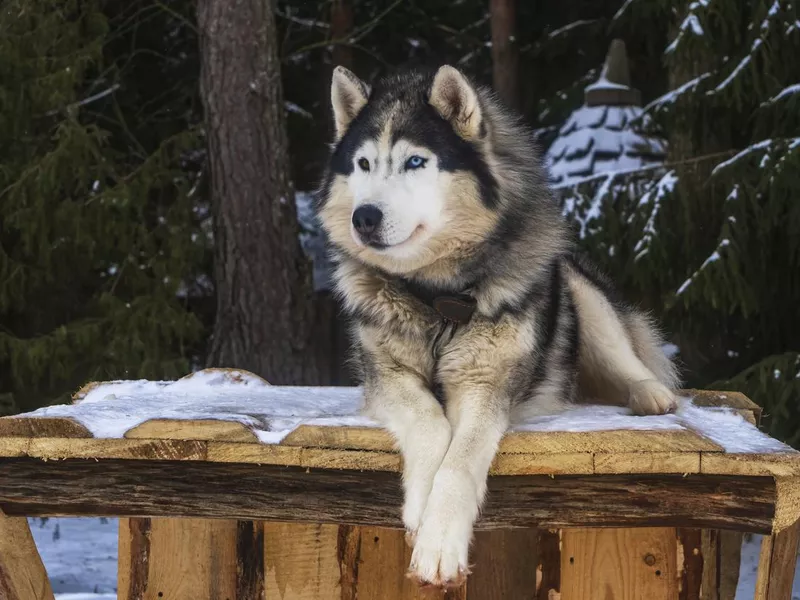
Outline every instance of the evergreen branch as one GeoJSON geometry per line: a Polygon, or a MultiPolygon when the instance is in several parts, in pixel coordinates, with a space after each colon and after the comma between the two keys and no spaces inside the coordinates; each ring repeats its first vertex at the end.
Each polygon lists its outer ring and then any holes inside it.
{"type": "Polygon", "coordinates": [[[712,153],[691,158],[665,162],[631,169],[623,169],[616,171],[606,171],[588,176],[562,184],[553,185],[551,189],[566,189],[578,186],[598,179],[607,177],[610,173],[614,173],[619,176],[631,175],[648,172],[656,170],[697,163],[734,154],[736,150],[731,149],[729,150],[712,153]]]}
{"type": "Polygon", "coordinates": [[[288,13],[281,12],[277,7],[274,11],[275,14],[293,23],[310,28],[314,28],[315,27],[323,29],[329,29],[330,25],[325,22],[312,19],[297,17],[288,13]]]}
{"type": "Polygon", "coordinates": [[[168,14],[172,16],[181,22],[197,35],[199,35],[197,27],[188,18],[174,10],[175,9],[170,8],[163,3],[157,0],[153,0],[154,4],[168,14]]]}
{"type": "Polygon", "coordinates": [[[786,87],[777,94],[769,99],[761,103],[760,107],[764,107],[773,104],[782,99],[790,96],[796,94],[800,94],[800,83],[795,83],[797,84],[790,85],[786,87]]]}
{"type": "MultiPolygon", "coordinates": [[[[63,110],[70,112],[76,108],[86,105],[103,98],[116,91],[120,86],[120,84],[115,84],[105,90],[104,90],[77,102],[66,105],[63,110]]],[[[63,109],[53,109],[44,114],[47,116],[53,116],[59,113],[63,109]]]]}
{"type": "Polygon", "coordinates": [[[291,59],[299,56],[311,50],[322,48],[334,45],[343,45],[355,47],[357,42],[375,28],[380,22],[387,15],[396,7],[401,4],[403,0],[395,0],[392,4],[367,23],[355,30],[346,38],[326,40],[315,42],[299,48],[284,57],[284,62],[291,59]]]}
{"type": "Polygon", "coordinates": [[[727,238],[723,238],[719,243],[716,249],[705,260],[697,270],[687,279],[683,283],[675,293],[676,296],[679,296],[685,292],[691,284],[700,274],[703,271],[711,264],[721,259],[720,250],[730,245],[730,240],[727,238]]]}

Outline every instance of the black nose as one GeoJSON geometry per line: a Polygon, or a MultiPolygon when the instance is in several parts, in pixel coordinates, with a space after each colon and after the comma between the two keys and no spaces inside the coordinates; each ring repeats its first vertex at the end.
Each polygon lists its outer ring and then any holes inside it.
{"type": "Polygon", "coordinates": [[[352,222],[355,229],[361,236],[366,237],[372,234],[380,225],[383,215],[382,211],[373,205],[363,205],[355,210],[352,216],[352,222]]]}

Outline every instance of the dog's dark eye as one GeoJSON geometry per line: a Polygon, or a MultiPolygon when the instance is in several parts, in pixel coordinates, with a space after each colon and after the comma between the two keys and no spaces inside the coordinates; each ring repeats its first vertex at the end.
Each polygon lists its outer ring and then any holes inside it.
{"type": "Polygon", "coordinates": [[[357,163],[360,169],[367,172],[370,170],[370,165],[369,161],[365,158],[360,158],[357,163]]]}
{"type": "Polygon", "coordinates": [[[408,170],[413,170],[421,168],[425,166],[427,159],[414,155],[407,159],[404,167],[408,170]]]}

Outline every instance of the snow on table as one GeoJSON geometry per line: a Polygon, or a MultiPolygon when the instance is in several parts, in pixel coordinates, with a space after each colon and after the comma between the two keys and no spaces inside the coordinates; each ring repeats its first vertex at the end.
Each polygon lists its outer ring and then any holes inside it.
{"type": "MultiPolygon", "coordinates": [[[[194,420],[212,419],[238,422],[252,429],[261,443],[277,444],[301,425],[378,428],[378,423],[360,414],[363,403],[362,389],[357,387],[310,387],[272,386],[260,378],[243,371],[210,369],[198,372],[177,381],[116,381],[89,385],[73,404],[45,407],[21,417],[68,417],[82,424],[97,438],[122,438],[129,429],[153,419],[194,420]]],[[[791,448],[761,432],[731,408],[694,406],[689,398],[681,398],[675,414],[642,417],[634,416],[628,408],[590,405],[577,406],[558,414],[532,418],[511,424],[511,432],[591,432],[625,430],[646,431],[679,431],[694,430],[731,453],[765,453],[794,452],[791,448]]]]}

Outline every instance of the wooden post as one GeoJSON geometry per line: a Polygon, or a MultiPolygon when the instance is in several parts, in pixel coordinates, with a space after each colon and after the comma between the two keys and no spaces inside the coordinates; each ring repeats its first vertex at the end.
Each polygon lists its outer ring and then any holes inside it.
{"type": "Polygon", "coordinates": [[[53,600],[54,596],[51,586],[25,517],[8,517],[0,510],[0,600],[53,600]]]}
{"type": "Polygon", "coordinates": [[[800,537],[800,521],[796,521],[793,525],[774,534],[763,538],[759,563],[756,589],[755,600],[791,600],[793,583],[797,558],[798,544],[800,537]]]}
{"type": "Polygon", "coordinates": [[[118,589],[119,600],[202,600],[207,599],[262,600],[264,579],[262,545],[252,542],[260,536],[260,524],[230,520],[194,519],[145,519],[120,519],[118,589]]]}
{"type": "Polygon", "coordinates": [[[561,600],[594,600],[598,590],[603,590],[603,597],[618,600],[666,600],[678,597],[676,560],[677,556],[676,532],[674,528],[641,528],[637,529],[584,529],[564,530],[562,536],[561,570],[562,574],[561,600]]]}

